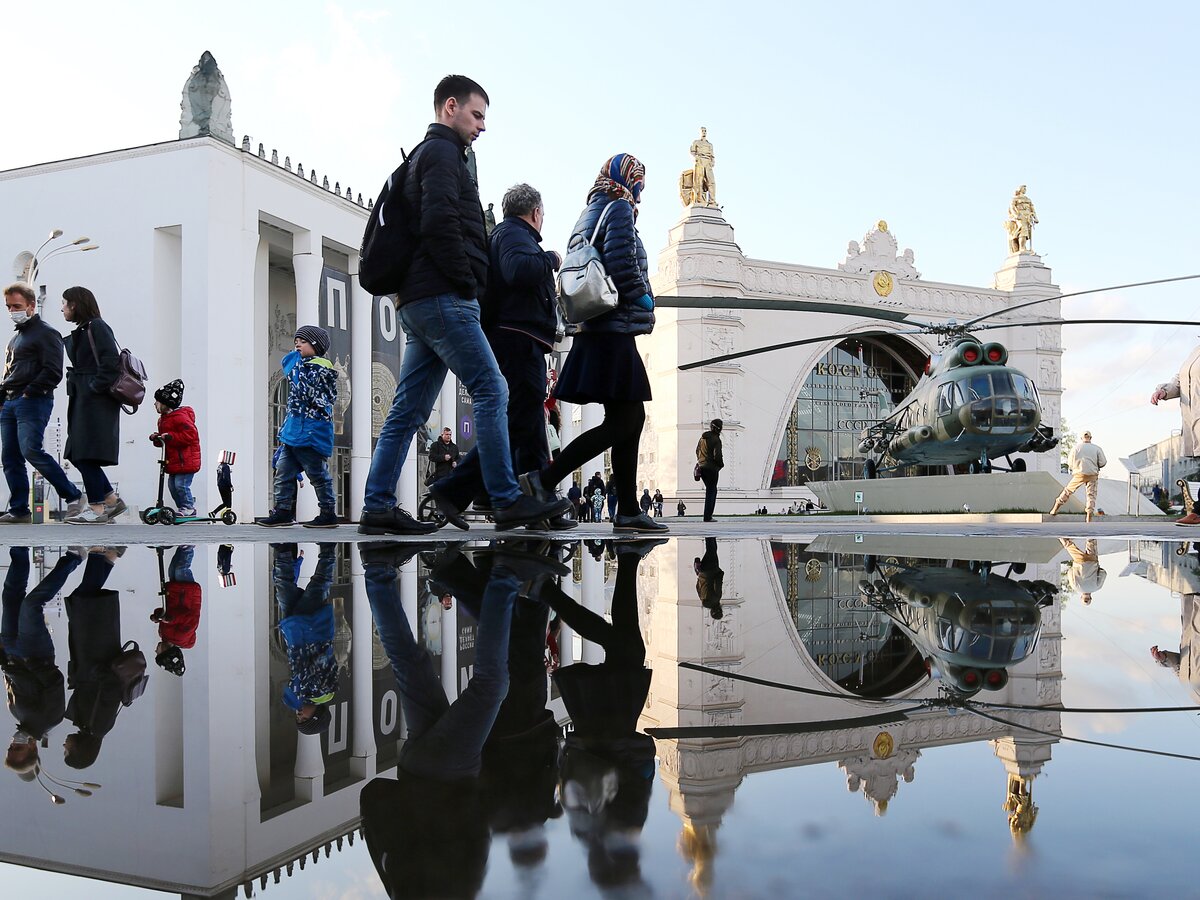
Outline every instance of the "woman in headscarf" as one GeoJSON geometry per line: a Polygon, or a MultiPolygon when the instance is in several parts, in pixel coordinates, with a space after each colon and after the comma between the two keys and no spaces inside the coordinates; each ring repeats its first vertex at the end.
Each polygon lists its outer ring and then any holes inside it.
{"type": "Polygon", "coordinates": [[[665,532],[667,527],[640,511],[636,489],[636,470],[640,438],[645,419],[644,403],[652,398],[648,377],[635,343],[636,335],[652,333],[655,321],[646,252],[635,226],[636,212],[645,180],[645,167],[633,156],[622,153],[607,159],[589,193],[586,206],[572,232],[590,238],[595,233],[594,244],[619,295],[617,308],[580,324],[554,391],[556,399],[575,404],[602,403],[605,415],[601,424],[577,436],[546,468],[520,476],[523,489],[542,500],[553,497],[555,485],[572,472],[611,448],[612,472],[617,490],[617,511],[613,519],[615,532],[665,532]]]}

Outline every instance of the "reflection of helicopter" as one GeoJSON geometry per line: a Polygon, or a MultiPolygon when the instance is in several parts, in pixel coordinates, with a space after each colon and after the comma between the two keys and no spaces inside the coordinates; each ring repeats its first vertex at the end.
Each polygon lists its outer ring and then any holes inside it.
{"type": "Polygon", "coordinates": [[[887,614],[926,656],[933,674],[942,676],[944,685],[956,695],[970,697],[982,689],[1001,690],[1008,682],[1007,668],[1033,654],[1041,629],[1041,607],[1049,604],[1058,588],[1044,581],[1019,581],[993,573],[991,563],[972,562],[971,568],[947,567],[897,568],[889,577],[860,581],[859,590],[866,602],[887,614]]]}
{"type": "MultiPolygon", "coordinates": [[[[864,477],[911,466],[969,464],[972,472],[992,471],[992,459],[1018,452],[1045,452],[1058,445],[1051,428],[1041,424],[1041,405],[1033,381],[1017,369],[1006,366],[1008,352],[1000,343],[979,341],[971,333],[988,329],[1080,324],[1200,324],[1170,320],[1092,319],[1080,320],[1046,319],[979,324],[985,320],[1043,302],[1122,288],[1199,278],[1190,276],[1061,294],[1025,302],[963,322],[923,323],[900,311],[846,304],[796,300],[770,300],[721,297],[656,297],[655,306],[666,308],[710,308],[812,312],[857,316],[916,327],[898,331],[876,329],[804,338],[705,359],[679,366],[681,371],[786,348],[850,338],[919,334],[937,335],[945,350],[929,359],[919,383],[890,413],[864,427],[858,450],[865,455],[864,477]]],[[[1024,471],[1025,462],[1009,460],[1010,471],[1024,471]]]]}

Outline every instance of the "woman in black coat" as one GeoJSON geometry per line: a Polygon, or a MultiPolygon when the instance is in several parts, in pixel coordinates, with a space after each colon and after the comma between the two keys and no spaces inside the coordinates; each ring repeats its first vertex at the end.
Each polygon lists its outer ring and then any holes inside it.
{"type": "Polygon", "coordinates": [[[68,413],[67,418],[67,438],[64,455],[78,470],[83,480],[89,506],[79,515],[66,519],[71,524],[101,524],[111,521],[126,510],[126,505],[115,492],[102,468],[117,464],[119,455],[121,406],[107,391],[117,380],[120,349],[110,326],[102,319],[96,298],[88,288],[76,286],[67,289],[63,295],[62,311],[65,319],[77,327],[65,338],[65,350],[71,364],[67,372],[68,413]]]}
{"type": "Polygon", "coordinates": [[[587,204],[573,231],[592,240],[618,293],[618,307],[580,325],[554,391],[556,399],[576,404],[601,403],[605,411],[602,423],[575,438],[546,469],[521,475],[522,488],[542,500],[551,499],[554,486],[576,469],[611,448],[612,474],[618,496],[613,531],[666,532],[668,527],[640,510],[636,488],[636,471],[640,438],[645,419],[644,402],[651,399],[649,379],[635,343],[636,335],[652,333],[655,320],[646,253],[635,226],[636,209],[645,179],[644,166],[630,154],[619,154],[607,160],[588,195],[587,204]]]}

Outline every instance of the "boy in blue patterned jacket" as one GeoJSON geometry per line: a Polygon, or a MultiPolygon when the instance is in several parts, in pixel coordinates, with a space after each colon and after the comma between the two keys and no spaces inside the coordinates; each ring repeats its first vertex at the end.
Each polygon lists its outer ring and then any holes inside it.
{"type": "Polygon", "coordinates": [[[256,518],[254,523],[266,527],[294,525],[298,473],[303,470],[316,492],[319,506],[319,516],[304,523],[305,527],[332,528],[338,525],[332,481],[327,462],[333,451],[333,406],[337,396],[337,374],[331,362],[325,357],[330,345],[329,333],[317,326],[305,325],[296,330],[295,350],[287,354],[282,361],[282,370],[289,383],[286,418],[278,434],[280,449],[276,465],[274,487],[274,508],[269,516],[256,518]]]}

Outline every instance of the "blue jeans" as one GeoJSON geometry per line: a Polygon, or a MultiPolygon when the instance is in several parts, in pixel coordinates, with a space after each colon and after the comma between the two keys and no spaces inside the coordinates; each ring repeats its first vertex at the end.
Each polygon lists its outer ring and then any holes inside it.
{"type": "Polygon", "coordinates": [[[334,512],[336,506],[332,478],[328,469],[327,458],[312,448],[281,445],[276,464],[274,487],[275,507],[279,509],[296,510],[297,476],[301,471],[307,474],[317,496],[321,512],[334,512]]]}
{"type": "Polygon", "coordinates": [[[45,622],[43,606],[61,591],[69,575],[82,561],[80,557],[72,553],[63,554],[54,567],[33,590],[26,593],[30,571],[29,547],[12,547],[10,551],[10,566],[3,585],[3,609],[0,635],[5,653],[12,658],[35,659],[54,659],[54,646],[45,622]]]}
{"type": "Polygon", "coordinates": [[[59,464],[43,448],[44,433],[53,407],[53,397],[35,398],[18,397],[7,401],[0,408],[0,459],[10,492],[9,511],[14,514],[25,515],[29,513],[29,484],[26,462],[31,465],[44,476],[62,498],[69,502],[79,498],[82,494],[71,482],[59,464]]]}
{"type": "Polygon", "coordinates": [[[191,486],[195,473],[168,475],[168,489],[177,509],[194,509],[195,501],[191,490],[191,486]]]}
{"type": "Polygon", "coordinates": [[[427,421],[448,371],[457,375],[471,395],[483,482],[496,509],[505,509],[522,496],[513,473],[507,420],[508,388],[480,326],[479,304],[474,300],[465,300],[450,293],[405,303],[397,312],[407,336],[397,390],[375,447],[365,489],[364,513],[387,512],[397,505],[396,490],[405,457],[417,428],[427,421]]]}
{"type": "Polygon", "coordinates": [[[482,749],[509,688],[508,648],[514,605],[521,581],[503,565],[494,566],[482,596],[473,673],[467,686],[451,704],[434,669],[431,656],[415,639],[401,603],[396,568],[383,564],[364,565],[365,585],[379,639],[393,667],[409,736],[401,751],[400,767],[406,772],[444,782],[477,775],[480,770],[482,749]]]}
{"type": "Polygon", "coordinates": [[[102,503],[109,494],[113,492],[112,486],[101,465],[92,461],[75,461],[74,464],[84,483],[84,488],[89,503],[96,504],[102,503]]]}
{"type": "Polygon", "coordinates": [[[168,580],[179,582],[195,582],[192,570],[194,555],[194,545],[180,545],[175,550],[168,568],[168,580]]]}

